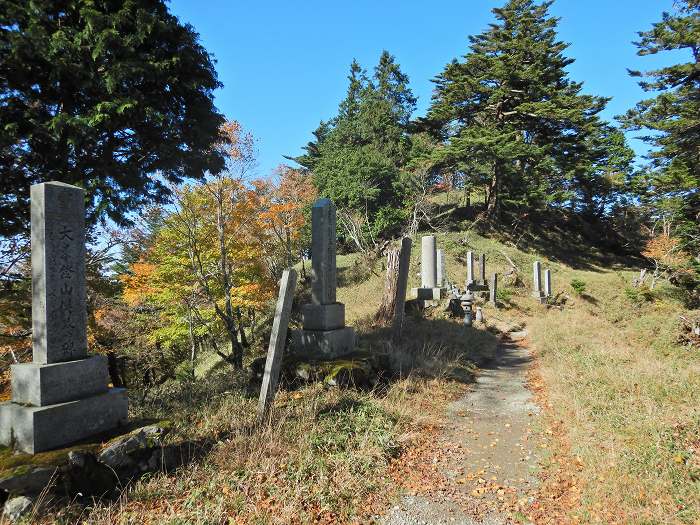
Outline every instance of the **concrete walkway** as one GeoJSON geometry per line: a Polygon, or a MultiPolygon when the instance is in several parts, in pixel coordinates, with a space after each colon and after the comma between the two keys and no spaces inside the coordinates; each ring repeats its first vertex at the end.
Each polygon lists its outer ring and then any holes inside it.
{"type": "Polygon", "coordinates": [[[448,426],[437,444],[444,453],[436,457],[437,467],[447,480],[445,486],[435,490],[428,487],[418,495],[405,497],[379,521],[387,525],[441,524],[494,525],[528,521],[522,511],[531,502],[536,489],[539,440],[534,428],[539,411],[526,384],[526,374],[531,359],[525,343],[526,332],[511,333],[499,346],[498,352],[491,366],[483,369],[474,388],[462,398],[451,404],[448,410],[448,426]]]}

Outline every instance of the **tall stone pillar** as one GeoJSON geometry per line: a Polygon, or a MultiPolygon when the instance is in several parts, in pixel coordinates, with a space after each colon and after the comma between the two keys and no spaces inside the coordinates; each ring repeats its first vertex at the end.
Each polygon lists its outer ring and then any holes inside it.
{"type": "Polygon", "coordinates": [[[421,256],[421,288],[435,288],[437,280],[437,270],[436,259],[437,257],[436,242],[435,236],[423,236],[421,244],[422,249],[421,256]]]}
{"type": "Polygon", "coordinates": [[[489,301],[493,306],[497,307],[497,291],[498,281],[497,274],[493,272],[492,276],[491,281],[489,288],[489,301]]]}
{"type": "Polygon", "coordinates": [[[485,254],[480,254],[479,259],[479,272],[480,270],[479,284],[483,285],[487,285],[486,276],[486,258],[485,254]]]}
{"type": "Polygon", "coordinates": [[[471,284],[475,282],[474,275],[474,255],[472,251],[467,251],[467,274],[466,283],[467,285],[471,284]]]}
{"type": "Polygon", "coordinates": [[[437,249],[437,287],[443,288],[446,284],[445,265],[444,251],[441,249],[437,249]]]}
{"type": "Polygon", "coordinates": [[[545,303],[545,297],[542,290],[541,279],[541,264],[538,260],[533,263],[533,290],[532,295],[541,303],[545,303]]]}
{"type": "Polygon", "coordinates": [[[351,352],[355,346],[355,336],[353,328],[345,327],[345,305],[336,301],[337,274],[336,263],[336,208],[330,199],[323,198],[316,201],[312,207],[312,303],[302,305],[303,330],[294,331],[294,346],[297,351],[313,356],[326,357],[336,357],[351,352]]]}
{"type": "Polygon", "coordinates": [[[60,447],[115,427],[127,421],[128,403],[125,389],[109,388],[107,362],[104,356],[87,357],[85,258],[84,191],[77,187],[57,182],[48,182],[31,186],[31,240],[32,288],[33,363],[11,365],[12,402],[0,404],[0,441],[7,445],[13,444],[21,451],[34,453],[60,447]]]}
{"type": "Polygon", "coordinates": [[[551,270],[547,268],[544,272],[544,294],[547,298],[552,296],[552,291],[551,270]]]}
{"type": "Polygon", "coordinates": [[[442,295],[440,284],[438,282],[438,272],[436,240],[434,235],[422,236],[421,243],[421,288],[412,288],[412,294],[416,299],[424,301],[438,301],[442,295]]]}

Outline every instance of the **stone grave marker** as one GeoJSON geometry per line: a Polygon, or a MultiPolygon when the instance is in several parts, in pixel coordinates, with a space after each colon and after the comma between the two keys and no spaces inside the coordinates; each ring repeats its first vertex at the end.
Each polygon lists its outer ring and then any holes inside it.
{"type": "Polygon", "coordinates": [[[486,278],[486,255],[484,254],[480,254],[479,259],[479,272],[480,270],[479,284],[483,285],[487,285],[488,284],[486,278]]]}
{"type": "Polygon", "coordinates": [[[442,289],[438,286],[437,279],[437,253],[435,236],[431,235],[427,236],[423,236],[421,242],[421,288],[412,288],[412,296],[421,301],[439,301],[442,296],[442,289]]]}
{"type": "Polygon", "coordinates": [[[544,295],[548,298],[552,296],[552,291],[551,270],[547,268],[544,272],[544,295]]]}
{"type": "Polygon", "coordinates": [[[60,447],[118,426],[127,421],[128,401],[125,389],[109,388],[106,356],[87,356],[85,260],[84,192],[81,188],[59,182],[48,182],[31,186],[31,228],[33,363],[11,365],[12,402],[0,404],[0,442],[30,454],[60,447]]]}
{"type": "Polygon", "coordinates": [[[472,251],[467,251],[467,273],[466,284],[467,286],[475,282],[474,275],[474,255],[472,251]]]}
{"type": "Polygon", "coordinates": [[[355,334],[353,329],[345,326],[345,308],[343,304],[336,301],[337,272],[336,267],[336,208],[330,199],[323,198],[316,201],[312,207],[312,303],[303,305],[302,309],[303,329],[293,332],[295,350],[312,356],[333,358],[351,352],[355,346],[355,334]]]}
{"type": "Polygon", "coordinates": [[[410,264],[412,240],[408,237],[403,237],[399,257],[399,268],[394,305],[394,313],[393,326],[394,338],[399,337],[401,332],[405,313],[405,306],[410,264]]]}
{"type": "Polygon", "coordinates": [[[491,279],[489,290],[489,302],[495,307],[497,307],[497,290],[498,282],[497,273],[493,273],[491,279]]]}
{"type": "Polygon", "coordinates": [[[437,249],[437,279],[436,283],[437,287],[442,288],[445,286],[445,272],[444,255],[444,251],[441,249],[437,249]]]}
{"type": "Polygon", "coordinates": [[[297,272],[293,269],[286,269],[282,276],[268,349],[258,407],[258,422],[264,421],[274,400],[278,384],[282,359],[286,341],[293,300],[297,279],[297,272]]]}
{"type": "Polygon", "coordinates": [[[538,260],[533,263],[533,290],[532,294],[540,303],[544,304],[546,298],[545,297],[542,290],[541,279],[541,264],[538,260]]]}

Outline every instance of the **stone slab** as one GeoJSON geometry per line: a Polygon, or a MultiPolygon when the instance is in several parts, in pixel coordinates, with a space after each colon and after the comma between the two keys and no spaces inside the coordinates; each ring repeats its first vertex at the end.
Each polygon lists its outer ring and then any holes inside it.
{"type": "Polygon", "coordinates": [[[128,416],[128,401],[126,389],[112,388],[106,393],[74,401],[42,407],[29,407],[15,404],[12,413],[12,425],[16,449],[31,454],[64,446],[114,428],[127,422],[128,416]]]}
{"type": "Polygon", "coordinates": [[[109,376],[106,356],[98,355],[85,359],[60,363],[46,364],[31,363],[12,365],[12,402],[36,406],[46,406],[79,399],[106,392],[108,388],[109,376]]]}
{"type": "Polygon", "coordinates": [[[418,300],[434,300],[439,301],[442,297],[443,289],[439,288],[412,288],[411,293],[412,297],[418,300]]]}
{"type": "Polygon", "coordinates": [[[324,305],[312,304],[306,304],[302,306],[303,329],[307,330],[333,330],[345,327],[345,306],[342,302],[324,305]]]}
{"type": "Polygon", "coordinates": [[[467,284],[466,288],[468,291],[477,292],[485,292],[489,291],[489,287],[488,284],[477,282],[479,281],[475,281],[467,284]]]}
{"type": "Polygon", "coordinates": [[[406,296],[409,273],[411,252],[412,240],[407,236],[402,239],[399,260],[399,270],[395,294],[395,308],[393,321],[394,337],[399,337],[402,328],[405,311],[406,296]]]}
{"type": "Polygon", "coordinates": [[[33,358],[34,363],[53,363],[81,359],[87,356],[86,322],[87,324],[85,264],[84,192],[81,188],[58,182],[47,182],[31,186],[31,243],[33,358]]]}
{"type": "Polygon", "coordinates": [[[293,331],[293,344],[296,351],[301,352],[306,356],[312,357],[329,358],[335,358],[350,353],[355,349],[356,339],[354,329],[350,327],[346,327],[341,329],[326,331],[299,330],[293,331]]]}
{"type": "Polygon", "coordinates": [[[5,446],[11,446],[12,422],[12,415],[14,408],[13,404],[10,402],[0,403],[0,445],[5,446]]]}
{"type": "Polygon", "coordinates": [[[262,384],[259,397],[258,410],[258,421],[263,420],[273,402],[276,392],[279,378],[282,359],[286,343],[288,327],[297,279],[297,275],[295,269],[286,269],[282,276],[271,334],[269,342],[262,384]]]}

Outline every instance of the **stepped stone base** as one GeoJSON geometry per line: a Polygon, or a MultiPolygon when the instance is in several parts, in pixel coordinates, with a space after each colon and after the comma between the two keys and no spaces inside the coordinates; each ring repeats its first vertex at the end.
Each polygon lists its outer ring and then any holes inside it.
{"type": "Polygon", "coordinates": [[[12,365],[12,400],[16,403],[37,406],[46,406],[78,399],[106,392],[109,380],[108,376],[107,357],[99,355],[90,358],[73,361],[50,364],[31,363],[12,365]]]}
{"type": "Polygon", "coordinates": [[[345,306],[341,303],[323,304],[306,304],[302,306],[302,312],[303,326],[304,330],[317,330],[326,331],[339,329],[345,327],[345,306]]]}
{"type": "Polygon", "coordinates": [[[349,327],[346,327],[334,330],[297,330],[293,332],[293,346],[295,351],[309,357],[317,358],[335,358],[352,352],[355,348],[355,342],[356,342],[354,329],[349,327]]]}
{"type": "Polygon", "coordinates": [[[102,394],[73,401],[39,407],[25,406],[14,403],[7,403],[0,405],[0,421],[1,425],[0,436],[2,444],[10,446],[12,439],[16,448],[21,451],[33,454],[67,445],[85,438],[114,428],[126,423],[128,419],[128,401],[126,389],[113,388],[102,394]],[[7,428],[11,428],[11,436],[8,436],[7,428]]]}
{"type": "Polygon", "coordinates": [[[412,288],[411,292],[411,296],[417,300],[430,301],[438,301],[442,298],[443,292],[443,288],[412,288]]]}

